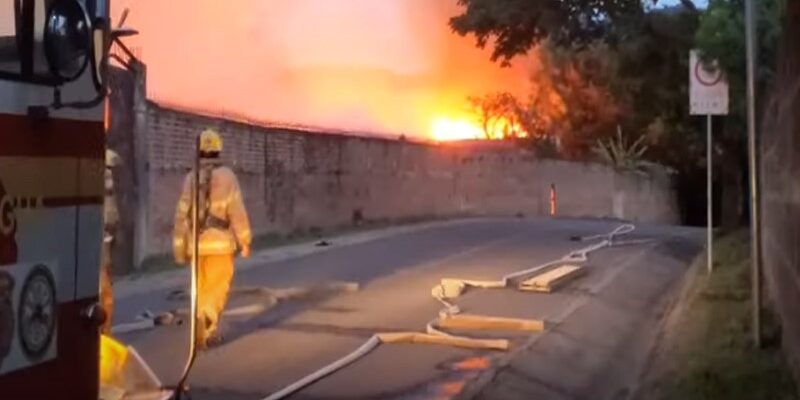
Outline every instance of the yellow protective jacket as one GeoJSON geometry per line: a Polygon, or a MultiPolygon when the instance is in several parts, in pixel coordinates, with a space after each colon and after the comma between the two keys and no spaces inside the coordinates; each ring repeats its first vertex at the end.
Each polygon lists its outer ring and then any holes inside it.
{"type": "MultiPolygon", "coordinates": [[[[244,204],[238,180],[232,170],[227,167],[219,165],[216,160],[203,160],[205,165],[201,165],[200,190],[200,229],[199,256],[233,254],[237,249],[237,241],[239,246],[250,246],[252,236],[248,217],[244,204]],[[220,221],[229,226],[220,226],[220,221]],[[203,218],[207,212],[211,217],[203,218]],[[207,223],[211,219],[218,223],[207,223]]],[[[194,177],[191,171],[185,179],[182,192],[177,206],[173,239],[174,256],[177,262],[182,263],[190,259],[193,249],[191,243],[192,225],[192,196],[194,177]]]]}

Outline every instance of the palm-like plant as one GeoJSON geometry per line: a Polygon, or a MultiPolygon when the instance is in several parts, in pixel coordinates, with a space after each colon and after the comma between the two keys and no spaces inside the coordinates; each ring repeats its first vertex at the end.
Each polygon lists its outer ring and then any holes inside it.
{"type": "Polygon", "coordinates": [[[593,149],[593,152],[599,156],[603,161],[618,169],[631,171],[644,172],[655,164],[642,158],[649,148],[644,142],[647,136],[643,135],[632,143],[628,143],[623,136],[621,127],[618,125],[616,135],[605,140],[599,139],[593,149]]]}

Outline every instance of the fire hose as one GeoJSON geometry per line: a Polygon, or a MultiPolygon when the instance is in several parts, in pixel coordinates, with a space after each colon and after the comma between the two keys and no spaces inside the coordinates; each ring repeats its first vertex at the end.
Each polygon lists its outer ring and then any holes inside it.
{"type": "MultiPolygon", "coordinates": [[[[486,288],[506,288],[513,280],[532,275],[558,265],[562,265],[570,263],[583,263],[587,261],[589,253],[608,247],[615,243],[620,244],[614,240],[616,236],[627,234],[635,230],[635,225],[625,224],[616,228],[609,233],[578,238],[579,242],[597,239],[604,239],[595,244],[573,251],[559,259],[551,261],[523,270],[507,274],[497,281],[478,281],[454,279],[443,279],[439,285],[433,288],[431,295],[446,307],[443,311],[449,314],[460,314],[460,308],[446,300],[460,296],[468,287],[486,288]]],[[[622,243],[627,244],[633,242],[627,241],[622,243]]]]}
{"type": "Polygon", "coordinates": [[[454,328],[473,328],[481,322],[488,322],[496,329],[514,329],[534,331],[543,330],[545,324],[540,321],[529,321],[506,318],[498,318],[479,316],[459,315],[461,311],[458,306],[448,301],[461,295],[468,287],[487,288],[505,288],[516,279],[532,275],[554,266],[572,263],[585,263],[590,253],[614,245],[632,244],[645,242],[645,240],[616,241],[616,237],[632,232],[637,228],[631,224],[623,224],[608,233],[577,238],[577,241],[602,240],[589,246],[573,251],[558,259],[541,264],[534,267],[508,274],[497,281],[477,281],[453,279],[445,279],[432,290],[432,296],[446,307],[440,311],[439,316],[426,325],[426,333],[409,332],[393,333],[377,333],[354,351],[272,394],[262,400],[280,400],[337,371],[364,357],[383,343],[412,343],[447,344],[459,347],[507,350],[508,340],[484,340],[452,335],[439,329],[447,327],[454,328]]]}
{"type": "Polygon", "coordinates": [[[199,264],[199,237],[200,233],[199,229],[200,185],[200,160],[201,136],[198,136],[196,142],[195,158],[194,162],[192,200],[192,242],[191,265],[190,308],[190,330],[189,353],[182,373],[174,392],[176,400],[180,400],[187,391],[186,384],[191,370],[196,360],[197,355],[198,321],[198,286],[199,264]]]}

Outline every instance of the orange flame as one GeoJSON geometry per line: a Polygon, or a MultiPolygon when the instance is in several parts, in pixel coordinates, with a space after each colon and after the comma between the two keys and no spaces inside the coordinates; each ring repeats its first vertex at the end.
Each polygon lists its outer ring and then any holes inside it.
{"type": "Polygon", "coordinates": [[[431,127],[431,136],[437,141],[451,141],[458,140],[481,139],[485,137],[484,133],[481,127],[475,122],[463,119],[453,119],[444,117],[440,117],[433,120],[431,127]]]}
{"type": "Polygon", "coordinates": [[[438,117],[432,121],[430,130],[431,136],[434,140],[439,141],[471,140],[480,139],[502,139],[515,137],[520,138],[528,137],[528,133],[517,123],[512,123],[507,118],[502,118],[492,122],[488,132],[485,132],[483,127],[472,118],[466,117],[458,118],[438,117]]]}

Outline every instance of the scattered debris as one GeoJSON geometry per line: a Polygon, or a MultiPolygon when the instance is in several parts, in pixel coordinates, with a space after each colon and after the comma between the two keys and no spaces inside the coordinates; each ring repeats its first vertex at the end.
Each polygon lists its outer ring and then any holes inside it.
{"type": "Polygon", "coordinates": [[[154,315],[148,310],[145,310],[141,315],[137,317],[137,321],[133,322],[116,325],[111,328],[111,333],[116,335],[138,331],[153,329],[158,326],[173,325],[180,325],[184,322],[181,318],[177,317],[177,312],[164,312],[154,315]]]}
{"type": "MultiPolygon", "coordinates": [[[[230,296],[258,296],[263,297],[260,301],[243,306],[227,309],[222,312],[224,316],[240,317],[260,314],[265,312],[282,301],[305,301],[322,298],[338,293],[345,293],[356,292],[361,288],[357,282],[330,282],[324,284],[307,287],[273,288],[262,286],[254,286],[236,287],[231,290],[230,296]]],[[[137,318],[135,322],[120,324],[112,327],[112,333],[120,334],[152,329],[159,326],[174,325],[181,325],[185,317],[189,315],[189,309],[181,308],[155,314],[148,310],[143,311],[137,318]]],[[[167,294],[167,299],[174,302],[187,301],[189,295],[183,290],[173,290],[167,294]]]]}

